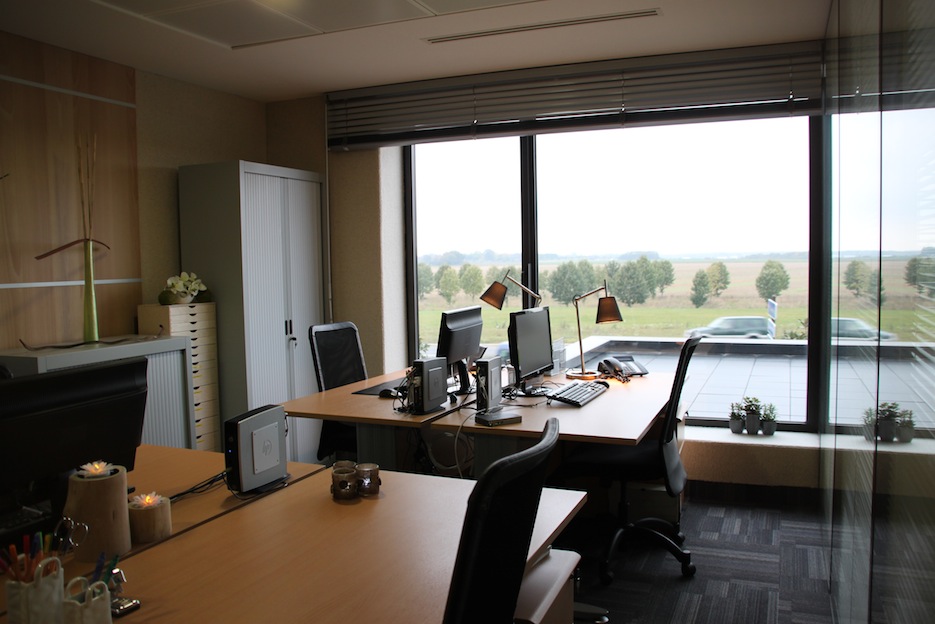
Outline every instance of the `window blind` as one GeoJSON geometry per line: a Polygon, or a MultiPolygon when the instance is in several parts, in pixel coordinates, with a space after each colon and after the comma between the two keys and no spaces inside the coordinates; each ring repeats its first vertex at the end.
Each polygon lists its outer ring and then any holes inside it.
{"type": "Polygon", "coordinates": [[[692,119],[782,115],[815,114],[821,111],[822,77],[822,41],[809,41],[793,43],[593,62],[456,77],[334,92],[327,94],[329,147],[333,149],[398,145],[469,137],[531,134],[588,127],[592,128],[669,123],[692,119]]]}

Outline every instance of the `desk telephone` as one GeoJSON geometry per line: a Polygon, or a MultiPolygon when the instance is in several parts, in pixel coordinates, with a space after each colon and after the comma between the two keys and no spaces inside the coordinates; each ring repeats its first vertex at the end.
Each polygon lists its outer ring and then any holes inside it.
{"type": "Polygon", "coordinates": [[[609,356],[601,361],[598,365],[598,371],[604,375],[617,378],[648,374],[647,369],[641,364],[628,355],[622,355],[614,357],[609,356]]]}

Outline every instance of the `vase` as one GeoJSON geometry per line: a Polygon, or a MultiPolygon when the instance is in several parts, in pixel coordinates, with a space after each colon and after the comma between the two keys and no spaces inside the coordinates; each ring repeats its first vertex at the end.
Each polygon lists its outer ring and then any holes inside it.
{"type": "Polygon", "coordinates": [[[757,435],[759,428],[759,415],[755,413],[747,414],[745,418],[746,432],[750,435],[757,435]]]}
{"type": "Polygon", "coordinates": [[[732,433],[739,434],[743,433],[744,425],[744,421],[740,419],[730,419],[729,422],[730,430],[732,433]]]}
{"type": "Polygon", "coordinates": [[[891,442],[896,438],[897,423],[892,420],[880,420],[878,423],[878,432],[880,440],[887,442],[891,442]]]}
{"type": "Polygon", "coordinates": [[[187,304],[191,303],[194,298],[194,294],[180,294],[174,293],[170,299],[172,304],[187,304]]]}
{"type": "Polygon", "coordinates": [[[898,441],[902,443],[906,443],[911,442],[914,436],[914,427],[901,426],[897,428],[897,437],[898,441]]]}
{"type": "Polygon", "coordinates": [[[777,423],[774,419],[770,421],[761,421],[760,426],[764,435],[766,436],[770,436],[774,435],[777,429],[777,423]]]}
{"type": "Polygon", "coordinates": [[[98,324],[94,283],[93,250],[93,241],[87,238],[84,242],[84,316],[83,339],[86,342],[97,342],[99,338],[98,324]]]}

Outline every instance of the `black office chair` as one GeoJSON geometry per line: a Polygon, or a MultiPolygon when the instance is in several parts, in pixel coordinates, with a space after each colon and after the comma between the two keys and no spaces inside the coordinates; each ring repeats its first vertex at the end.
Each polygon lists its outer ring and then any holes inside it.
{"type": "Polygon", "coordinates": [[[604,483],[620,482],[621,495],[617,519],[619,523],[599,567],[601,580],[606,585],[614,578],[610,567],[614,556],[624,538],[645,536],[665,547],[681,564],[682,575],[692,577],[696,570],[689,551],[682,548],[684,537],[680,530],[680,505],[675,523],[658,518],[646,518],[631,522],[628,516],[627,483],[633,481],[645,481],[663,479],[669,496],[678,498],[686,486],[687,475],[680,458],[676,433],[681,392],[690,360],[701,338],[695,337],[686,340],[682,347],[669,400],[659,415],[651,433],[636,446],[601,444],[582,444],[566,456],[558,473],[559,478],[585,476],[598,478],[604,483]]]}
{"type": "Polygon", "coordinates": [[[540,441],[532,447],[493,462],[479,479],[469,499],[443,621],[444,624],[493,624],[513,622],[527,557],[547,469],[547,459],[557,443],[559,424],[556,418],[547,421],[540,441]]]}
{"type": "MultiPolygon", "coordinates": [[[[328,324],[316,325],[309,327],[309,338],[318,387],[322,391],[367,379],[367,374],[357,326],[350,322],[339,322],[328,324]]],[[[356,459],[357,447],[356,426],[335,421],[324,420],[322,426],[317,459],[322,460],[332,455],[342,459],[356,459]]]]}

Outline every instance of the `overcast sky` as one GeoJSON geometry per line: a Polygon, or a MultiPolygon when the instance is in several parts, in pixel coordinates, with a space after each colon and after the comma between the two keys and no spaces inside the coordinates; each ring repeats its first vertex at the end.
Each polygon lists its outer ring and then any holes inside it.
{"type": "MultiPolygon", "coordinates": [[[[632,251],[655,251],[667,257],[700,253],[725,254],[803,251],[808,250],[808,119],[800,117],[738,122],[722,122],[544,135],[537,138],[540,254],[614,254],[632,251]]],[[[516,137],[422,145],[416,147],[416,185],[418,216],[418,254],[423,255],[455,250],[468,253],[490,249],[498,253],[519,252],[519,143],[516,137]]],[[[913,250],[925,245],[918,228],[919,212],[933,193],[924,171],[932,171],[935,143],[935,116],[928,110],[888,114],[883,118],[889,167],[883,181],[891,218],[884,229],[884,248],[913,250]]],[[[878,187],[880,164],[876,159],[853,161],[845,158],[842,165],[849,193],[843,200],[872,219],[879,197],[861,189],[878,187]]],[[[846,155],[867,153],[867,146],[879,145],[881,117],[875,114],[848,117],[840,150],[846,155]]],[[[875,249],[879,243],[879,229],[873,225],[842,232],[843,249],[875,249]]]]}

